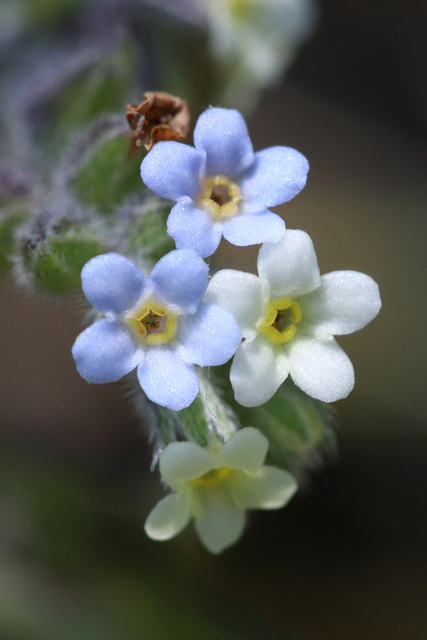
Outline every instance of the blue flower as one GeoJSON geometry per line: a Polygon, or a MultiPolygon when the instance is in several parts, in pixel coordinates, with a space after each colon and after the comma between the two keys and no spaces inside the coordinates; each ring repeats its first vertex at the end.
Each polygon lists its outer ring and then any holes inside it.
{"type": "Polygon", "coordinates": [[[92,258],[82,269],[82,286],[87,299],[106,317],[96,322],[79,335],[72,349],[78,372],[88,382],[103,383],[117,380],[137,367],[138,381],[149,399],[158,404],[174,410],[183,409],[192,403],[199,390],[198,377],[194,365],[211,366],[223,364],[231,358],[241,341],[241,333],[233,316],[215,304],[200,304],[208,282],[208,267],[200,257],[190,250],[175,250],[163,257],[156,265],[148,278],[128,259],[113,252],[92,258]]]}
{"type": "Polygon", "coordinates": [[[199,117],[194,132],[195,148],[175,141],[158,142],[148,154],[141,164],[141,176],[147,186],[160,196],[177,202],[168,218],[167,227],[178,248],[194,249],[201,257],[207,257],[214,253],[223,235],[230,243],[239,246],[279,241],[284,235],[285,225],[282,219],[267,208],[286,202],[298,194],[305,185],[309,167],[305,157],[293,148],[276,146],[254,153],[245,121],[238,111],[230,109],[210,108],[199,117]]]}

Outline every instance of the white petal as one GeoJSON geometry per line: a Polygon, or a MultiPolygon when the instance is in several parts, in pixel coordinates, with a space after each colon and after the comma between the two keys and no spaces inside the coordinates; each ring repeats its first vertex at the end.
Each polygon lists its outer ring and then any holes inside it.
{"type": "Polygon", "coordinates": [[[283,238],[275,243],[266,243],[261,246],[258,256],[258,269],[259,275],[267,279],[270,285],[272,297],[279,297],[294,294],[298,297],[314,290],[320,286],[320,273],[313,244],[308,234],[300,230],[291,230],[287,229],[283,238]]]}
{"type": "Polygon", "coordinates": [[[154,540],[167,540],[175,536],[182,531],[187,524],[190,518],[190,512],[191,502],[188,495],[170,494],[162,499],[153,509],[146,520],[144,528],[147,535],[154,540]]]}
{"type": "Polygon", "coordinates": [[[228,439],[219,452],[218,459],[223,465],[234,469],[238,469],[253,474],[258,472],[261,468],[268,450],[269,444],[268,440],[259,430],[252,427],[247,427],[238,431],[228,439]]]}
{"type": "Polygon", "coordinates": [[[245,338],[254,338],[256,334],[256,325],[261,319],[263,315],[268,296],[268,285],[259,278],[252,274],[229,269],[225,269],[216,273],[210,281],[203,299],[204,302],[216,304],[233,314],[245,338]]]}
{"type": "Polygon", "coordinates": [[[327,402],[332,402],[347,397],[354,386],[354,372],[352,364],[349,358],[333,338],[327,341],[320,341],[308,338],[299,338],[289,342],[288,353],[288,360],[290,373],[295,384],[311,397],[327,402]]]}
{"type": "Polygon", "coordinates": [[[176,442],[168,444],[160,456],[159,466],[162,477],[170,487],[175,488],[182,482],[186,481],[199,477],[208,471],[219,466],[213,457],[207,450],[192,442],[176,442]]]}
{"type": "Polygon", "coordinates": [[[381,307],[381,300],[378,285],[370,276],[354,271],[337,271],[324,275],[321,279],[321,287],[305,297],[302,302],[303,306],[303,316],[311,323],[316,325],[316,335],[323,336],[340,335],[352,333],[366,326],[378,313],[381,307]]]}
{"type": "Polygon", "coordinates": [[[244,406],[253,407],[263,404],[271,398],[289,374],[284,358],[277,357],[276,350],[268,340],[262,337],[258,337],[251,342],[245,341],[239,348],[234,357],[230,372],[230,379],[234,392],[236,401],[244,406]]]}
{"type": "Polygon", "coordinates": [[[281,469],[270,466],[265,466],[257,477],[252,477],[241,472],[232,473],[227,480],[227,486],[236,504],[243,510],[252,509],[277,509],[283,507],[290,499],[294,494],[297,488],[297,483],[294,477],[289,473],[281,469]]]}
{"type": "Polygon", "coordinates": [[[223,488],[219,489],[201,489],[200,494],[202,502],[202,508],[200,514],[196,515],[195,522],[196,530],[204,546],[212,553],[217,554],[233,544],[239,539],[243,531],[245,523],[244,512],[236,507],[228,494],[223,488]]]}

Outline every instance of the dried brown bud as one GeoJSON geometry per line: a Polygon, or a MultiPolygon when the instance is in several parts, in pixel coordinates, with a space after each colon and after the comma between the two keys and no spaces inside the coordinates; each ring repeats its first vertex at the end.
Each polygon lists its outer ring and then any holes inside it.
{"type": "Polygon", "coordinates": [[[164,92],[146,92],[144,96],[144,100],[140,105],[128,104],[126,116],[129,125],[133,131],[133,148],[144,146],[149,151],[158,141],[185,139],[189,130],[190,116],[187,101],[164,92]]]}

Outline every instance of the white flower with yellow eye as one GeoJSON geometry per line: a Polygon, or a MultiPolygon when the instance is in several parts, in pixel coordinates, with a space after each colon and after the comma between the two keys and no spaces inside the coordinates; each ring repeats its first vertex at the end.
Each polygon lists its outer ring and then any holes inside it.
{"type": "Polygon", "coordinates": [[[220,553],[239,539],[245,526],[245,511],[249,509],[277,509],[283,507],[297,490],[296,480],[286,471],[264,464],[269,444],[267,438],[258,430],[250,426],[238,431],[222,445],[217,441],[204,448],[192,442],[177,442],[169,444],[160,456],[160,470],[163,480],[175,491],[158,502],[148,517],[145,526],[146,535],[155,540],[168,540],[182,531],[191,518],[195,519],[196,530],[204,546],[212,553],[220,553]]]}
{"type": "Polygon", "coordinates": [[[313,244],[307,233],[299,230],[288,230],[279,242],[262,244],[258,257],[258,276],[234,270],[223,270],[214,275],[207,288],[203,301],[218,304],[234,315],[245,339],[235,354],[230,372],[230,378],[237,402],[248,407],[258,406],[268,401],[290,374],[295,384],[312,397],[329,403],[348,396],[354,385],[354,373],[351,361],[332,336],[353,333],[368,324],[379,312],[381,303],[378,286],[370,276],[354,271],[335,271],[321,277],[313,244]]]}

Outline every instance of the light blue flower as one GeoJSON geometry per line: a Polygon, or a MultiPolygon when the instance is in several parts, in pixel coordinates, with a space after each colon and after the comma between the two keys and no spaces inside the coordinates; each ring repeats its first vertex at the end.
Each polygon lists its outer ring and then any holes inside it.
{"type": "Polygon", "coordinates": [[[89,327],[79,335],[72,349],[78,372],[87,382],[102,383],[116,381],[137,367],[138,381],[149,399],[158,404],[174,410],[180,410],[190,405],[198,394],[199,384],[194,365],[211,366],[223,364],[231,358],[241,341],[241,333],[233,316],[215,304],[200,304],[208,282],[208,267],[200,257],[190,250],[175,250],[163,257],[156,265],[148,278],[128,259],[113,252],[92,258],[82,269],[82,288],[89,302],[106,316],[89,327]]]}
{"type": "Polygon", "coordinates": [[[194,133],[195,148],[175,141],[158,142],[148,154],[141,164],[141,176],[147,186],[160,196],[177,202],[168,218],[167,227],[178,248],[194,249],[201,257],[207,257],[214,253],[223,235],[231,243],[238,246],[280,241],[285,232],[285,224],[279,216],[271,212],[268,208],[284,203],[298,194],[305,185],[309,166],[305,157],[293,148],[276,146],[254,153],[245,121],[239,112],[233,109],[209,108],[198,118],[194,133]]]}

